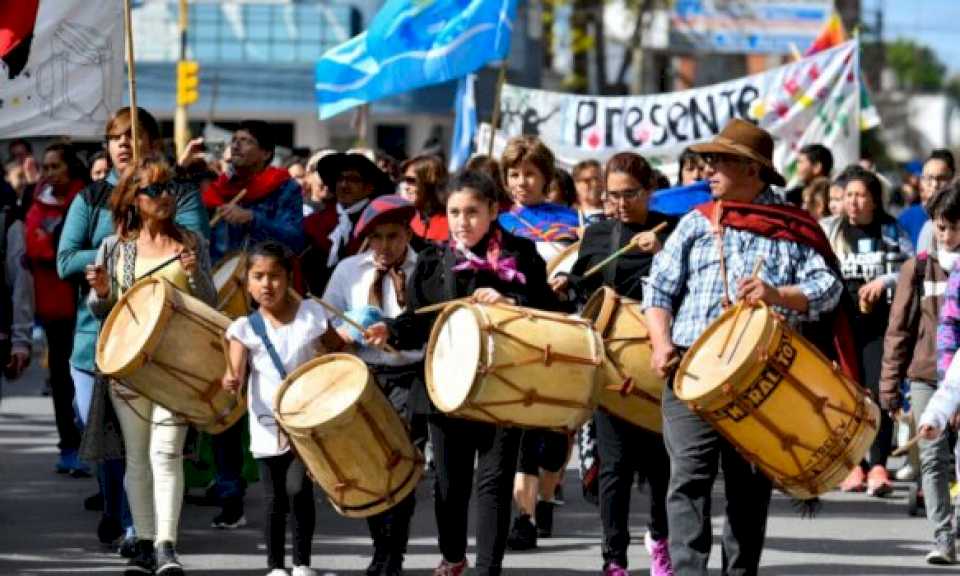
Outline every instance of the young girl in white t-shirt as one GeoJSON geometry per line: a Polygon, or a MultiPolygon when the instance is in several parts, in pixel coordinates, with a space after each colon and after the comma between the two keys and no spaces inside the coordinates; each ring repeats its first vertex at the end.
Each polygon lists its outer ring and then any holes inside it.
{"type": "Polygon", "coordinates": [[[227,329],[230,363],[222,382],[225,390],[240,391],[242,382],[247,381],[251,451],[258,462],[265,489],[265,533],[269,576],[287,576],[284,566],[287,515],[293,513],[293,576],[311,576],[316,573],[310,568],[312,539],[315,525],[315,512],[312,483],[307,477],[304,464],[297,458],[275,420],[272,408],[274,397],[286,375],[317,355],[321,348],[337,350],[343,347],[343,341],[329,323],[324,309],[317,302],[296,299],[289,290],[292,268],[292,256],[284,246],[274,241],[257,244],[249,253],[247,264],[247,289],[260,308],[249,316],[238,318],[227,329]]]}

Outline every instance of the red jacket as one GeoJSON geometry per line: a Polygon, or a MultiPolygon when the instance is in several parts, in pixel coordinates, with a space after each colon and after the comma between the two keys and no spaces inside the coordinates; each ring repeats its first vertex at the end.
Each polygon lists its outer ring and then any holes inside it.
{"type": "Polygon", "coordinates": [[[25,252],[34,276],[35,292],[35,315],[41,321],[68,320],[76,315],[76,289],[73,284],[60,278],[56,269],[57,246],[66,215],[71,203],[84,185],[82,181],[71,181],[66,195],[60,202],[53,196],[49,186],[41,181],[35,188],[34,200],[25,217],[25,252]]]}
{"type": "Polygon", "coordinates": [[[447,218],[445,212],[431,216],[425,222],[420,214],[415,215],[411,221],[411,228],[415,235],[430,241],[437,243],[446,243],[449,239],[449,230],[447,218]]]}

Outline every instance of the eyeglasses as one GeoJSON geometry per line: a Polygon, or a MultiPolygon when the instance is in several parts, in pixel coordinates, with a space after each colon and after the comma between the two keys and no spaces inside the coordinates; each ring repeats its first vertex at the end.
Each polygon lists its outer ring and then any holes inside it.
{"type": "Polygon", "coordinates": [[[950,183],[953,179],[953,177],[948,175],[925,175],[921,178],[923,182],[934,184],[943,185],[950,183]]]}
{"type": "Polygon", "coordinates": [[[416,186],[418,183],[418,181],[416,177],[405,176],[404,178],[403,176],[403,182],[408,185],[412,186],[416,186]]]}
{"type": "Polygon", "coordinates": [[[155,199],[163,195],[168,195],[172,196],[176,193],[174,187],[169,183],[157,183],[138,189],[137,195],[144,195],[150,198],[155,199]]]}
{"type": "Polygon", "coordinates": [[[703,153],[701,157],[705,166],[716,166],[722,163],[745,163],[750,161],[742,157],[729,154],[715,153],[703,153]]]}
{"type": "Polygon", "coordinates": [[[638,188],[634,189],[631,189],[619,191],[607,191],[603,196],[605,201],[613,202],[634,201],[646,192],[643,188],[638,188]]]}

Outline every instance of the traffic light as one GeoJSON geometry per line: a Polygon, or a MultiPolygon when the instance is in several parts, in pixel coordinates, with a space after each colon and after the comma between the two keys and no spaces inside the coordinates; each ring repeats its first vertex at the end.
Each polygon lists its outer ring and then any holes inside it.
{"type": "Polygon", "coordinates": [[[186,106],[195,103],[199,97],[199,71],[200,67],[198,62],[190,60],[182,60],[177,62],[177,106],[186,106]]]}

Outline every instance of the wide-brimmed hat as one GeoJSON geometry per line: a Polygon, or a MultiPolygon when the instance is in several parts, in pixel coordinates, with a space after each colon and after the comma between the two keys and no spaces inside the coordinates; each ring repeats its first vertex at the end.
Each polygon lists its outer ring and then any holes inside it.
{"type": "Polygon", "coordinates": [[[341,173],[350,170],[358,172],[364,180],[374,185],[373,197],[395,193],[395,184],[388,175],[378,168],[376,164],[364,155],[355,153],[338,153],[327,154],[317,162],[316,170],[324,184],[333,191],[341,173]]]}
{"type": "Polygon", "coordinates": [[[728,122],[720,133],[711,142],[690,146],[691,151],[701,154],[724,154],[746,158],[760,164],[763,169],[763,178],[767,183],[781,187],[786,185],[785,179],[775,168],[773,162],[773,154],[774,144],[772,136],[766,131],[749,122],[739,119],[733,119],[728,122]]]}
{"type": "Polygon", "coordinates": [[[355,227],[354,236],[359,239],[372,232],[377,225],[389,222],[408,224],[416,213],[416,208],[411,202],[396,194],[375,197],[364,209],[355,227]]]}

